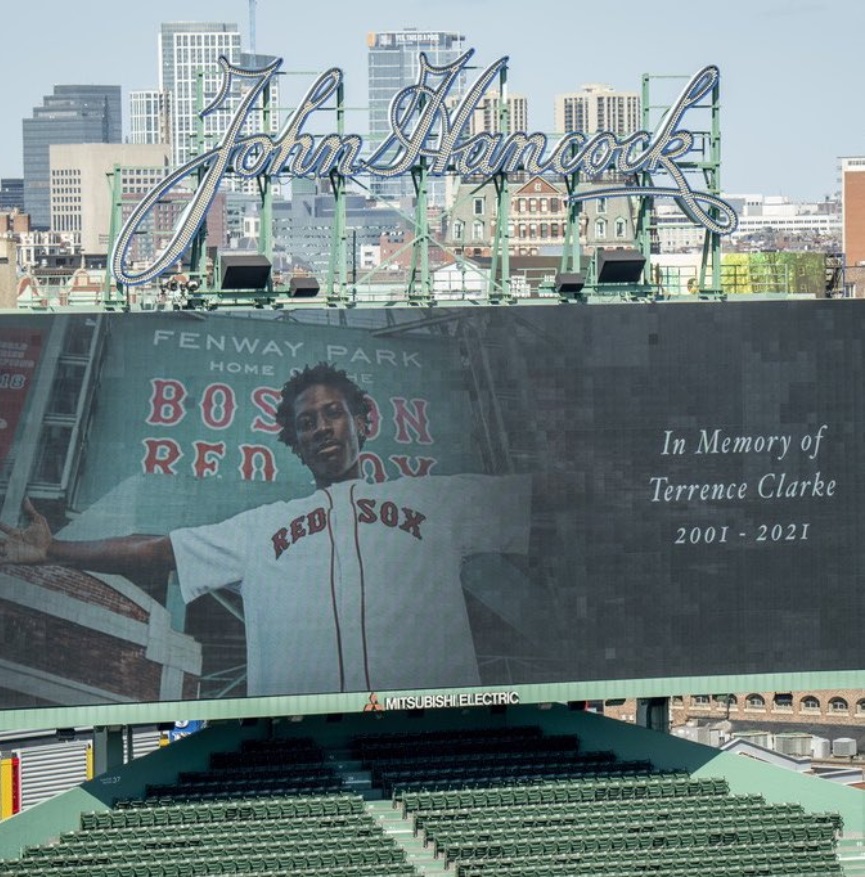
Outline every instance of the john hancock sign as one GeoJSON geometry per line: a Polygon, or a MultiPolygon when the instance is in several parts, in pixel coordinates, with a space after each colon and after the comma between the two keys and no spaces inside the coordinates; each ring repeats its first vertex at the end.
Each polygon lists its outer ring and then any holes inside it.
{"type": "Polygon", "coordinates": [[[259,69],[242,69],[221,58],[221,84],[217,95],[203,111],[204,116],[224,107],[238,84],[245,88],[219,143],[172,172],[139,203],[126,222],[116,242],[112,258],[113,275],[120,284],[139,285],[150,282],[178,261],[191,245],[227,172],[243,178],[286,176],[313,178],[366,175],[388,179],[407,174],[422,163],[431,177],[449,174],[486,178],[517,171],[596,179],[611,169],[626,178],[644,174],[654,183],[644,186],[614,184],[571,195],[572,201],[634,195],[672,197],[688,218],[713,233],[728,234],[736,229],[737,217],[730,205],[712,193],[693,189],[682,164],[695,145],[696,135],[682,125],[685,117],[719,83],[719,70],[711,65],[696,72],[653,131],[641,130],[621,137],[607,130],[591,134],[569,132],[552,141],[543,133],[469,133],[472,115],[509,61],[504,56],[485,69],[457,102],[450,100],[474,53],[471,49],[446,66],[433,66],[421,52],[418,81],[396,93],[389,109],[390,134],[370,151],[359,134],[332,133],[318,136],[303,130],[311,118],[337,96],[345,76],[335,66],[318,76],[276,136],[263,132],[244,134],[250,116],[283,64],[280,58],[259,69]],[[167,245],[150,265],[135,271],[126,262],[132,240],[156,205],[188,178],[198,181],[191,199],[167,245]],[[668,185],[655,185],[654,174],[668,185]]]}

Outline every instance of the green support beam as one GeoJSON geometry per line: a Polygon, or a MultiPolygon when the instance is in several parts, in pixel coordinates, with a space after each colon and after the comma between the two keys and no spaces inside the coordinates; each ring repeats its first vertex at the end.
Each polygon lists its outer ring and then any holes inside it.
{"type": "MultiPolygon", "coordinates": [[[[488,294],[489,301],[511,303],[513,299],[510,277],[510,191],[507,173],[501,172],[492,177],[496,193],[496,225],[492,248],[488,294]],[[499,270],[499,260],[502,264],[499,270]]],[[[507,137],[510,132],[510,115],[508,103],[507,78],[507,67],[505,63],[499,73],[499,110],[498,114],[499,130],[503,137],[507,137]]]]}
{"type": "Polygon", "coordinates": [[[107,175],[110,192],[111,203],[110,210],[108,244],[103,291],[103,301],[106,306],[117,304],[124,306],[128,305],[125,290],[122,284],[112,283],[111,266],[111,260],[116,240],[119,234],[122,221],[122,170],[120,165],[115,164],[113,172],[107,175]]]}
{"type": "Polygon", "coordinates": [[[428,172],[425,159],[421,158],[420,163],[411,170],[416,196],[416,201],[411,263],[407,291],[407,299],[410,304],[427,305],[432,303],[433,299],[429,260],[430,235],[428,213],[428,172]]]}

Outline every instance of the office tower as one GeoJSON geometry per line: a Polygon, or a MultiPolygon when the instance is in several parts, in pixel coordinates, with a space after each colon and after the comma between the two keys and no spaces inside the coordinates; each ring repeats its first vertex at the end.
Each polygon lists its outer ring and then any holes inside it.
{"type": "Polygon", "coordinates": [[[167,92],[152,89],[131,91],[129,97],[130,117],[130,142],[137,145],[156,144],[166,144],[171,142],[170,98],[167,92]]]}
{"type": "MultiPolygon", "coordinates": [[[[181,166],[197,153],[197,113],[216,95],[221,81],[218,59],[224,55],[231,63],[240,64],[241,35],[237,25],[232,23],[171,22],[162,24],[159,39],[159,91],[169,94],[171,127],[172,163],[175,168],[181,166]]],[[[207,116],[204,121],[204,135],[207,149],[226,127],[231,115],[230,107],[224,107],[207,116]]]]}
{"type": "MultiPolygon", "coordinates": [[[[168,161],[168,146],[164,144],[70,144],[52,146],[50,150],[51,180],[50,192],[51,206],[51,227],[53,231],[73,234],[75,243],[87,254],[107,254],[111,243],[109,237],[113,194],[106,184],[106,178],[112,178],[116,167],[120,168],[119,188],[114,194],[131,204],[137,203],[166,176],[168,161]]],[[[153,215],[157,218],[163,212],[161,206],[153,215]]],[[[154,225],[152,221],[144,225],[149,229],[154,225]]]]}
{"type": "MultiPolygon", "coordinates": [[[[368,35],[369,104],[370,108],[370,146],[374,149],[381,145],[390,133],[389,109],[392,98],[400,90],[417,82],[420,66],[420,53],[424,52],[432,65],[442,66],[454,60],[463,53],[464,36],[456,32],[430,31],[407,30],[372,33],[368,35]]],[[[372,194],[382,198],[397,199],[415,195],[410,174],[390,180],[372,178],[371,185],[372,194]]],[[[428,188],[429,204],[444,204],[444,181],[431,179],[428,188]]],[[[461,76],[454,94],[464,91],[465,76],[461,76]]]]}
{"type": "Polygon", "coordinates": [[[606,85],[596,84],[587,84],[578,92],[556,96],[554,107],[556,133],[579,132],[591,134],[600,131],[610,131],[622,137],[641,129],[641,98],[636,92],[625,92],[617,91],[606,85]]]}
{"type": "Polygon", "coordinates": [[[23,178],[4,178],[0,180],[0,213],[10,212],[15,209],[24,212],[24,183],[23,178]]]}
{"type": "MultiPolygon", "coordinates": [[[[170,140],[172,148],[172,164],[176,169],[199,152],[197,113],[216,96],[221,80],[218,60],[222,56],[235,65],[248,69],[262,68],[275,59],[270,55],[244,53],[241,49],[241,35],[237,25],[230,23],[205,23],[173,22],[162,24],[159,44],[160,92],[166,95],[169,110],[170,140]]],[[[203,149],[212,148],[224,132],[241,96],[241,84],[236,82],[233,90],[220,108],[209,114],[203,121],[203,149]]],[[[275,76],[271,81],[269,96],[272,112],[266,133],[275,134],[279,129],[279,98],[278,81],[275,76]]],[[[253,134],[265,131],[261,97],[257,106],[249,115],[244,134],[253,134]]],[[[229,175],[224,186],[231,190],[258,192],[255,179],[241,180],[229,175]]]]}
{"type": "Polygon", "coordinates": [[[44,97],[42,106],[34,108],[32,118],[23,120],[24,203],[34,228],[44,230],[50,228],[50,166],[49,151],[51,145],[78,143],[120,143],[122,138],[121,89],[119,85],[104,86],[94,85],[56,85],[53,94],[44,97]]]}

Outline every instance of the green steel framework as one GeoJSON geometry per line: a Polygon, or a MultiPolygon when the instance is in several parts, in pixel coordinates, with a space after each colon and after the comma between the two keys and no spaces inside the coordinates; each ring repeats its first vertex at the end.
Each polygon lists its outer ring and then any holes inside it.
{"type": "MultiPolygon", "coordinates": [[[[433,239],[430,232],[427,209],[427,169],[423,161],[411,171],[417,198],[413,220],[412,265],[407,291],[407,302],[411,304],[430,304],[433,300],[431,279],[429,275],[429,247],[433,239]]],[[[716,82],[707,108],[711,115],[709,131],[700,132],[700,159],[679,163],[682,170],[702,172],[708,193],[720,197],[720,88],[716,82]]],[[[339,185],[334,184],[336,206],[330,267],[327,283],[329,305],[348,302],[346,277],[345,180],[339,176],[339,185]]],[[[488,295],[489,302],[514,302],[510,279],[509,222],[497,221],[493,238],[488,295]]],[[[698,288],[706,294],[721,296],[720,234],[705,230],[698,288]],[[707,270],[711,272],[711,285],[706,284],[707,270]]],[[[637,291],[645,293],[652,283],[648,275],[653,237],[653,197],[636,195],[638,202],[636,245],[647,262],[643,279],[633,290],[616,289],[621,292],[637,291]]],[[[560,267],[561,272],[580,272],[581,252],[579,235],[580,203],[570,200],[560,267]]],[[[507,173],[499,173],[479,186],[491,185],[495,188],[496,217],[510,217],[510,196],[507,173]]],[[[651,84],[654,79],[684,79],[680,76],[662,77],[644,74],[642,84],[643,127],[650,129],[653,110],[666,110],[668,106],[651,104],[651,84]]],[[[507,65],[499,72],[499,131],[505,135],[510,133],[507,84],[507,65]]],[[[599,292],[595,264],[590,262],[586,286],[589,292],[599,292]]],[[[575,172],[567,177],[565,181],[569,197],[577,194],[581,176],[575,172]]],[[[639,182],[646,187],[652,184],[651,175],[644,171],[639,182]]],[[[338,120],[342,121],[342,90],[338,94],[338,120]]],[[[337,131],[344,133],[341,124],[337,131]]]]}
{"type": "MultiPolygon", "coordinates": [[[[712,89],[710,103],[702,106],[710,111],[709,131],[698,132],[700,159],[679,162],[679,166],[686,171],[702,172],[707,193],[716,196],[721,196],[720,177],[721,145],[720,118],[720,87],[717,80],[712,89]]],[[[698,283],[700,291],[708,296],[721,296],[721,236],[705,229],[698,283]],[[711,282],[707,287],[707,271],[710,272],[711,282]]],[[[642,198],[639,205],[637,228],[638,247],[647,260],[651,251],[652,236],[652,199],[642,198]]],[[[653,80],[678,80],[681,76],[658,76],[645,73],[642,78],[642,99],[643,127],[650,130],[653,111],[665,111],[666,105],[652,105],[651,88],[653,80]]],[[[641,176],[641,185],[652,185],[651,175],[645,172],[641,176]]],[[[717,208],[710,208],[710,216],[717,218],[717,208]]]]}

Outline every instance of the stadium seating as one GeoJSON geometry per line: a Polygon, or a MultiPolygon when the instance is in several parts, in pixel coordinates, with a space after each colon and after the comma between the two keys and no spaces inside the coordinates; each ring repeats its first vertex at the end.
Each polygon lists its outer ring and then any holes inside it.
{"type": "Polygon", "coordinates": [[[276,738],[245,742],[238,751],[214,754],[206,771],[182,772],[174,784],[149,787],[144,798],[117,801],[111,810],[82,814],[80,830],[63,834],[54,844],[27,849],[22,859],[0,863],[0,877],[189,877],[250,874],[259,877],[405,877],[443,870],[454,877],[755,877],[831,877],[842,873],[834,851],[840,820],[830,814],[807,814],[797,805],[770,804],[758,795],[732,795],[723,779],[696,778],[683,771],[657,771],[646,761],[621,761],[609,752],[584,752],[573,735],[544,735],[537,727],[363,736],[353,739],[348,757],[360,761],[382,794],[394,824],[427,856],[425,866],[411,843],[385,828],[362,795],[346,792],[336,762],[311,739],[276,738]]]}
{"type": "Polygon", "coordinates": [[[708,873],[707,866],[724,860],[718,876],[776,877],[780,874],[841,874],[833,849],[839,821],[831,816],[812,816],[793,805],[769,805],[757,796],[731,796],[725,780],[694,778],[683,772],[658,772],[645,762],[620,762],[607,753],[582,753],[576,740],[526,735],[514,749],[508,736],[486,740],[482,747],[474,740],[457,740],[449,756],[432,735],[358,742],[356,749],[418,835],[457,877],[489,875],[611,875],[617,877],[708,873]]]}

